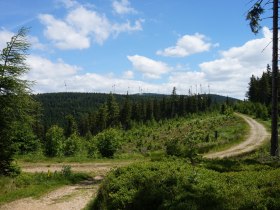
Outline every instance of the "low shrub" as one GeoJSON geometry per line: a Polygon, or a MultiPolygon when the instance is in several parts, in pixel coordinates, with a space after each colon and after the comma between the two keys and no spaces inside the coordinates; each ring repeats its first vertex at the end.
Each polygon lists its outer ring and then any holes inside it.
{"type": "Polygon", "coordinates": [[[280,177],[280,169],[275,169],[259,171],[251,171],[227,172],[221,173],[199,167],[195,167],[175,160],[164,162],[156,162],[136,164],[123,168],[116,169],[109,174],[102,183],[95,200],[89,208],[95,210],[108,209],[121,209],[119,210],[131,209],[138,210],[143,209],[147,210],[152,209],[196,210],[215,209],[280,209],[280,182],[278,181],[280,177]]]}

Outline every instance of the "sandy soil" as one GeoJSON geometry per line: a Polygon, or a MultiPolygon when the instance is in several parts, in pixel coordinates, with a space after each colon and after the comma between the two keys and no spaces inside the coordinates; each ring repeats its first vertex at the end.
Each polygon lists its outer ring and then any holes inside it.
{"type": "Polygon", "coordinates": [[[245,141],[241,143],[226,150],[218,152],[207,154],[203,157],[212,159],[217,158],[221,158],[237,156],[250,152],[257,149],[260,146],[268,139],[270,135],[262,124],[259,123],[255,120],[245,115],[240,114],[236,114],[241,117],[249,124],[250,128],[250,132],[248,136],[245,141]]]}
{"type": "Polygon", "coordinates": [[[127,165],[132,162],[130,161],[124,161],[120,162],[114,161],[113,162],[97,163],[50,163],[52,164],[44,163],[25,163],[21,164],[22,171],[27,172],[33,173],[38,172],[48,172],[48,171],[52,172],[57,171],[61,171],[62,167],[66,165],[67,165],[71,166],[71,170],[75,172],[86,172],[93,173],[97,175],[102,175],[106,174],[109,170],[115,167],[118,167],[127,165]]]}
{"type": "Polygon", "coordinates": [[[38,199],[30,198],[21,199],[7,204],[1,207],[0,206],[0,210],[78,210],[83,209],[86,205],[95,195],[97,191],[99,183],[98,179],[96,180],[84,182],[73,186],[66,186],[53,191],[46,195],[38,199]]]}

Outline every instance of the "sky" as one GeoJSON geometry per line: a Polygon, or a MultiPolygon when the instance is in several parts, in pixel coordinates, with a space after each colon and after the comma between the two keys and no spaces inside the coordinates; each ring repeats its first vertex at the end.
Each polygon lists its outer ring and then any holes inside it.
{"type": "MultiPolygon", "coordinates": [[[[32,87],[33,93],[60,92],[93,92],[126,94],[145,93],[159,93],[170,94],[175,86],[178,94],[210,93],[244,99],[251,75],[259,76],[266,70],[266,66],[271,63],[271,19],[266,19],[260,24],[263,26],[258,35],[252,34],[245,14],[252,5],[252,0],[115,0],[0,0],[0,49],[4,48],[12,36],[22,27],[30,28],[27,38],[31,46],[26,62],[31,70],[22,78],[36,82],[32,87]]],[[[271,16],[271,10],[267,10],[267,17],[271,16]]]]}

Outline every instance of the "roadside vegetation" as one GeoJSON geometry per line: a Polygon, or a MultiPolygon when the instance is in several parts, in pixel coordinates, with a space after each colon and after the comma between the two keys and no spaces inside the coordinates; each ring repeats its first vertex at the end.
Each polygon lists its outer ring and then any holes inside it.
{"type": "Polygon", "coordinates": [[[60,171],[51,172],[43,173],[43,172],[31,174],[32,173],[22,173],[15,177],[0,176],[0,206],[5,203],[13,201],[22,198],[29,197],[33,197],[38,198],[44,194],[49,192],[64,185],[75,184],[83,180],[90,179],[91,177],[84,173],[73,173],[70,166],[64,165],[60,171]]]}
{"type": "Polygon", "coordinates": [[[88,209],[154,209],[180,209],[184,210],[193,209],[273,209],[279,209],[280,205],[279,195],[280,197],[279,171],[279,164],[276,166],[264,165],[254,161],[250,162],[234,160],[206,161],[196,166],[187,163],[181,159],[169,160],[131,165],[127,167],[117,169],[109,173],[101,185],[97,197],[88,207],[88,209]]]}

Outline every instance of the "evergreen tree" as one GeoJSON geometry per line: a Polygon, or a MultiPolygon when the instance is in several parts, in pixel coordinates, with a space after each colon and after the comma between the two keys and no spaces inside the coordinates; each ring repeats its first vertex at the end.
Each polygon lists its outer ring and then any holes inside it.
{"type": "Polygon", "coordinates": [[[32,114],[34,109],[35,103],[30,96],[30,90],[31,82],[22,79],[23,74],[29,71],[29,69],[25,62],[28,49],[29,49],[30,45],[26,39],[26,37],[28,30],[25,28],[21,28],[16,35],[11,38],[11,41],[7,43],[7,47],[2,52],[0,58],[0,174],[5,175],[11,174],[13,169],[12,165],[13,157],[15,151],[13,148],[13,143],[11,138],[14,132],[13,127],[14,123],[23,123],[32,124],[33,120],[32,114]]]}
{"type": "Polygon", "coordinates": [[[119,125],[119,119],[120,111],[118,103],[117,103],[115,98],[113,94],[111,93],[108,97],[107,103],[108,111],[108,118],[107,125],[110,127],[114,127],[118,125],[119,125]]]}
{"type": "Polygon", "coordinates": [[[124,129],[129,129],[131,126],[132,109],[132,107],[131,102],[127,93],[124,103],[124,104],[121,111],[121,124],[123,125],[124,129]]]}
{"type": "Polygon", "coordinates": [[[109,113],[108,112],[108,108],[106,104],[103,104],[98,111],[97,116],[97,132],[99,132],[107,128],[108,117],[109,113]]]}
{"type": "Polygon", "coordinates": [[[153,102],[151,99],[147,101],[146,110],[146,121],[154,120],[154,107],[153,102]]]}
{"type": "Polygon", "coordinates": [[[176,87],[173,87],[171,98],[171,118],[175,117],[175,116],[177,112],[177,105],[178,97],[176,91],[176,87]]]}
{"type": "Polygon", "coordinates": [[[70,137],[71,135],[78,132],[78,127],[76,122],[73,116],[74,115],[69,115],[71,114],[67,115],[66,118],[65,116],[66,122],[65,134],[66,138],[70,137]]]}

